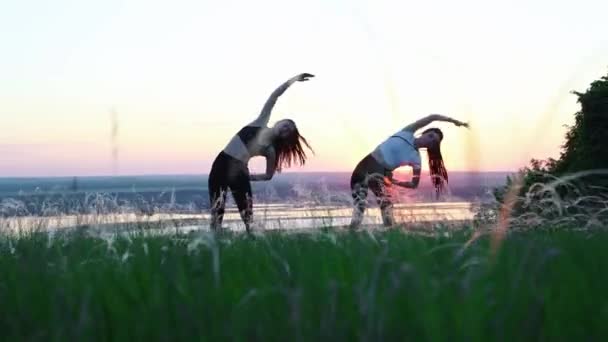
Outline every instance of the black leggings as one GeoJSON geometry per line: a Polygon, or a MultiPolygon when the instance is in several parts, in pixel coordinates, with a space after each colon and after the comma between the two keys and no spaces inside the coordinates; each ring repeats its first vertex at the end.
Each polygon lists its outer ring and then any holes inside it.
{"type": "Polygon", "coordinates": [[[252,194],[247,164],[220,151],[213,164],[209,176],[208,183],[211,211],[211,228],[214,229],[221,227],[225,210],[226,194],[229,187],[234,198],[247,231],[249,231],[253,214],[252,205],[252,194]]]}
{"type": "Polygon", "coordinates": [[[374,157],[369,154],[359,162],[352,174],[350,183],[354,205],[353,220],[350,226],[357,226],[361,223],[365,209],[366,209],[368,189],[371,189],[375,196],[380,207],[384,225],[389,226],[393,225],[394,221],[392,213],[392,202],[390,192],[388,191],[384,182],[384,177],[390,175],[391,171],[382,166],[374,157]]]}

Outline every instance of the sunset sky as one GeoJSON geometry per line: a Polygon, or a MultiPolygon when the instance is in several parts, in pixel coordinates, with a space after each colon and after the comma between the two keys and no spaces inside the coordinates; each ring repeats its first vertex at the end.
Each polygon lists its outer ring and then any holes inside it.
{"type": "MultiPolygon", "coordinates": [[[[56,176],[128,174],[208,174],[212,160],[239,128],[256,117],[269,94],[286,79],[304,71],[317,75],[312,81],[294,84],[279,100],[270,122],[291,117],[316,151],[305,167],[289,171],[349,171],[386,136],[428,113],[440,113],[471,123],[470,130],[439,123],[446,136],[442,145],[447,170],[508,171],[521,167],[531,158],[557,157],[566,127],[579,107],[571,90],[585,91],[590,82],[608,73],[608,0],[555,1],[482,1],[288,0],[156,1],[66,1],[20,0],[0,3],[0,176],[56,176]],[[111,110],[117,114],[118,164],[112,165],[111,110]]],[[[251,167],[260,168],[260,159],[251,167]]]]}

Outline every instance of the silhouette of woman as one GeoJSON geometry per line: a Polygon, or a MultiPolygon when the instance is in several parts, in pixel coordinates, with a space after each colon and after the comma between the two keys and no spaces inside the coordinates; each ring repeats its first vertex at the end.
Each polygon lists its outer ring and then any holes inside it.
{"type": "Polygon", "coordinates": [[[390,195],[386,188],[393,184],[407,188],[417,188],[420,179],[421,169],[421,159],[418,149],[427,148],[430,176],[438,196],[444,189],[444,184],[448,181],[448,177],[441,154],[440,145],[443,138],[443,132],[437,128],[426,129],[419,137],[413,137],[416,131],[435,121],[441,121],[450,122],[458,126],[468,127],[468,124],[442,115],[432,114],[409,125],[385,140],[376,149],[361,160],[353,171],[350,184],[354,203],[353,215],[350,226],[354,229],[361,224],[366,206],[368,187],[374,193],[381,210],[384,226],[394,226],[393,207],[390,195]],[[413,170],[413,176],[411,181],[398,181],[393,178],[392,171],[402,166],[410,166],[413,170]]]}
{"type": "Polygon", "coordinates": [[[214,231],[221,226],[225,210],[226,191],[230,188],[247,231],[249,232],[253,214],[252,203],[252,194],[250,181],[266,181],[271,179],[275,172],[280,172],[284,168],[296,163],[303,166],[307,158],[302,143],[312,150],[305,138],[301,136],[293,120],[285,119],[279,121],[272,127],[267,127],[271,112],[277,100],[293,83],[306,81],[315,76],[304,72],[288,80],[280,86],[270,95],[257,119],[245,126],[234,136],[223,150],[217,155],[210,172],[208,182],[211,210],[211,227],[214,231]],[[266,158],[266,172],[262,174],[250,174],[247,164],[253,156],[262,156],[266,158]]]}

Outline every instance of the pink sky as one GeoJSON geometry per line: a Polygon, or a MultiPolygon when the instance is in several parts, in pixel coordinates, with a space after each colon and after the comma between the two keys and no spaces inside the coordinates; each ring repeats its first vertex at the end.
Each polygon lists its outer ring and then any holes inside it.
{"type": "MultiPolygon", "coordinates": [[[[214,1],[181,0],[174,4],[150,0],[110,0],[94,2],[78,1],[41,3],[33,10],[29,2],[15,1],[0,5],[0,128],[0,176],[60,176],[113,174],[110,110],[116,109],[119,127],[115,142],[119,148],[116,174],[207,174],[212,160],[236,131],[256,117],[268,95],[286,79],[304,71],[317,75],[312,81],[292,86],[279,100],[270,121],[292,117],[317,153],[304,168],[289,171],[349,171],[382,140],[407,124],[429,113],[439,113],[472,123],[469,131],[442,124],[437,126],[445,130],[444,157],[448,170],[513,171],[525,165],[530,158],[557,157],[566,129],[578,107],[570,90],[584,91],[592,81],[605,74],[608,57],[607,20],[608,2],[597,0],[566,2],[516,0],[492,4],[480,0],[417,2],[375,0],[286,2],[281,0],[214,1]]],[[[262,162],[255,160],[251,168],[258,171],[262,162]]]]}

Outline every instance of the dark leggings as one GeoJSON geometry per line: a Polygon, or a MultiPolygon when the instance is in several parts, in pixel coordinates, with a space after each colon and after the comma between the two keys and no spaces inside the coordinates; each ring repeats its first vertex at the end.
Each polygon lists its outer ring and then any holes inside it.
{"type": "Polygon", "coordinates": [[[224,152],[220,152],[213,164],[209,176],[208,183],[211,211],[211,228],[215,230],[221,226],[225,210],[226,195],[228,188],[230,188],[242,219],[248,232],[249,232],[253,214],[252,205],[252,194],[247,164],[230,156],[224,152]]]}
{"type": "Polygon", "coordinates": [[[384,177],[389,175],[391,171],[382,166],[373,156],[367,155],[364,159],[359,162],[352,174],[350,183],[354,205],[353,219],[351,223],[351,227],[356,227],[361,223],[365,209],[366,209],[368,189],[371,189],[374,194],[381,209],[383,222],[385,226],[392,226],[394,222],[392,211],[393,207],[390,194],[384,182],[384,177]]]}

